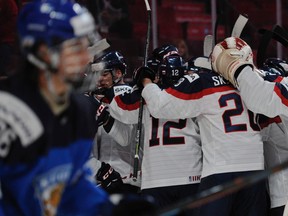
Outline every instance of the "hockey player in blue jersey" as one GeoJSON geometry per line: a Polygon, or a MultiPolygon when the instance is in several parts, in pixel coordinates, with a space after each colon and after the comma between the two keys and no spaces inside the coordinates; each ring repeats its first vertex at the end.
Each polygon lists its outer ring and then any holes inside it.
{"type": "Polygon", "coordinates": [[[0,87],[0,129],[1,133],[0,144],[0,173],[1,189],[0,204],[5,215],[93,215],[110,215],[111,205],[105,192],[95,186],[95,183],[91,181],[89,171],[84,165],[89,156],[97,128],[95,121],[96,109],[85,96],[74,91],[82,82],[84,78],[85,69],[90,58],[87,48],[90,42],[96,42],[97,36],[93,19],[91,15],[86,9],[71,1],[46,1],[29,2],[20,13],[18,21],[18,28],[20,43],[23,55],[23,66],[18,73],[1,82],[0,87]]]}

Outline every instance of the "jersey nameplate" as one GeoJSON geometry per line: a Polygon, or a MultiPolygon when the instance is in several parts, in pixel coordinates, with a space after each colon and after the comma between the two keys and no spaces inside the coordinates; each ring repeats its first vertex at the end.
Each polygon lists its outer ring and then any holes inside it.
{"type": "Polygon", "coordinates": [[[132,91],[132,88],[130,86],[122,85],[124,86],[119,85],[121,86],[114,86],[113,91],[114,89],[114,95],[117,96],[123,94],[127,92],[128,93],[132,91]]]}

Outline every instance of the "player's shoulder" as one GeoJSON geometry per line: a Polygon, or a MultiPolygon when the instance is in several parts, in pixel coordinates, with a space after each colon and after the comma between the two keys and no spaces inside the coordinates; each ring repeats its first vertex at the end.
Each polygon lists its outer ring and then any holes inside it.
{"type": "Polygon", "coordinates": [[[190,92],[189,89],[193,92],[197,91],[195,92],[201,91],[207,89],[220,87],[227,86],[231,86],[231,84],[220,75],[212,71],[207,71],[202,72],[195,72],[188,74],[181,78],[179,80],[174,86],[175,88],[185,90],[185,92],[190,92]]]}
{"type": "Polygon", "coordinates": [[[115,85],[113,88],[114,94],[115,96],[120,95],[126,93],[131,93],[132,89],[132,87],[126,84],[117,84],[119,85],[115,85]]]}

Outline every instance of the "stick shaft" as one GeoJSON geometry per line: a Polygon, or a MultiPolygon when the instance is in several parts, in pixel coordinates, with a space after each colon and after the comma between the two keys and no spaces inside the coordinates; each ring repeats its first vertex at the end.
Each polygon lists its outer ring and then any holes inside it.
{"type": "MultiPolygon", "coordinates": [[[[143,99],[141,96],[140,101],[140,105],[139,110],[137,127],[136,136],[136,143],[134,159],[133,172],[133,180],[135,181],[137,180],[139,161],[139,154],[141,143],[142,126],[143,106],[143,99]]],[[[150,41],[151,29],[151,9],[148,0],[145,0],[145,2],[147,13],[147,30],[145,47],[144,60],[144,66],[147,66],[148,53],[150,41]]]]}

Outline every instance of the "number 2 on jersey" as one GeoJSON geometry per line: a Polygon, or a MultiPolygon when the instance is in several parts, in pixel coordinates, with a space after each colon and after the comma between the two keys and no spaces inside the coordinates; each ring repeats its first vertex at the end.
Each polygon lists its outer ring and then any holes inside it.
{"type": "MultiPolygon", "coordinates": [[[[244,123],[235,124],[233,125],[231,121],[231,117],[236,116],[240,116],[243,112],[244,110],[242,101],[240,95],[236,93],[230,93],[232,94],[228,94],[222,95],[219,99],[219,104],[221,108],[225,108],[227,105],[227,103],[230,99],[230,101],[234,101],[235,107],[234,109],[225,110],[223,113],[222,117],[224,125],[225,131],[227,133],[232,132],[247,131],[247,124],[243,122],[244,123]]],[[[254,119],[254,114],[250,111],[248,110],[249,123],[251,128],[256,131],[260,130],[258,125],[254,122],[253,117],[254,119]]]]}

